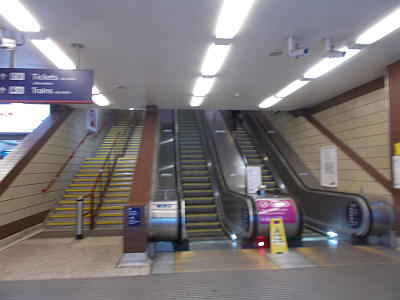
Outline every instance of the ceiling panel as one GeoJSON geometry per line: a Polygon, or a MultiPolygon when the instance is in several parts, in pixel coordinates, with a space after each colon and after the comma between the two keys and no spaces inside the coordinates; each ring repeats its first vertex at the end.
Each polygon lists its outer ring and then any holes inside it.
{"type": "MultiPolygon", "coordinates": [[[[21,0],[28,8],[43,27],[43,33],[53,38],[75,60],[75,53],[70,44],[76,41],[85,45],[81,55],[82,67],[95,70],[95,82],[110,99],[114,108],[142,107],[149,104],[164,107],[188,107],[194,82],[199,73],[203,57],[209,44],[213,41],[214,29],[222,2],[221,0],[71,0],[65,1],[43,0],[21,0]],[[126,89],[118,89],[117,85],[125,85],[126,89]]],[[[400,5],[399,0],[340,0],[332,1],[310,0],[257,0],[238,36],[233,40],[232,48],[210,94],[204,102],[204,108],[247,109],[256,109],[260,101],[276,92],[290,82],[301,77],[303,73],[320,59],[324,52],[323,38],[332,37],[337,45],[351,44],[360,32],[381,17],[400,5]],[[311,55],[299,60],[288,57],[286,53],[286,40],[289,35],[294,35],[302,46],[311,47],[311,55]],[[281,48],[285,53],[278,57],[270,57],[268,52],[281,48]]],[[[364,50],[361,54],[322,78],[315,80],[304,88],[278,104],[273,108],[287,110],[311,106],[375,78],[383,73],[385,65],[400,58],[400,33],[396,32],[387,38],[364,50]]],[[[54,67],[28,42],[17,51],[17,67],[54,67]]],[[[3,68],[9,65],[9,54],[0,49],[0,63],[3,68]]],[[[0,26],[11,27],[1,17],[0,26]]]]}

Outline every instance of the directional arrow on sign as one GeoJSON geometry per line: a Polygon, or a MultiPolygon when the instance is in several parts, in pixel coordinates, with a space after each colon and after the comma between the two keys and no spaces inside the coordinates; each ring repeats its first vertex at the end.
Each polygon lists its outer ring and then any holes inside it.
{"type": "Polygon", "coordinates": [[[5,73],[1,73],[0,75],[0,79],[3,80],[7,78],[7,74],[5,73]]]}
{"type": "Polygon", "coordinates": [[[0,94],[4,94],[7,90],[8,89],[4,87],[0,87],[0,94]]]}

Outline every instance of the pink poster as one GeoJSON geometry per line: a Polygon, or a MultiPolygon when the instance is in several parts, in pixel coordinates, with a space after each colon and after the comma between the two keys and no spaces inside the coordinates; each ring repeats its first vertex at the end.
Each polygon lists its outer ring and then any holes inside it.
{"type": "Polygon", "coordinates": [[[269,224],[271,218],[282,218],[284,223],[296,223],[296,215],[295,204],[293,200],[291,199],[275,198],[270,199],[264,199],[256,200],[256,205],[258,209],[258,216],[261,224],[269,224]]]}

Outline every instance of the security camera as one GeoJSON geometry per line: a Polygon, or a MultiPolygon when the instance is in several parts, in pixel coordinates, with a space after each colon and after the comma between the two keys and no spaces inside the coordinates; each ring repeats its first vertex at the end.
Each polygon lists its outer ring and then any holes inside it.
{"type": "Polygon", "coordinates": [[[310,49],[308,48],[297,48],[293,50],[288,52],[289,54],[289,56],[296,58],[296,59],[301,58],[309,54],[310,53],[310,49]]]}
{"type": "Polygon", "coordinates": [[[327,50],[324,56],[324,57],[333,58],[337,58],[344,57],[346,53],[347,52],[335,50],[329,50],[328,52],[327,50]]]}
{"type": "Polygon", "coordinates": [[[17,45],[16,40],[8,38],[1,37],[0,40],[0,49],[13,50],[15,49],[17,45]]]}
{"type": "Polygon", "coordinates": [[[310,54],[310,48],[302,48],[297,45],[299,44],[294,45],[294,39],[293,37],[289,37],[288,40],[288,55],[297,59],[305,56],[310,54]]]}
{"type": "Polygon", "coordinates": [[[331,38],[326,38],[325,41],[325,47],[326,51],[324,57],[333,58],[340,58],[345,56],[346,52],[344,51],[342,51],[334,50],[334,46],[332,42],[331,38]]]}

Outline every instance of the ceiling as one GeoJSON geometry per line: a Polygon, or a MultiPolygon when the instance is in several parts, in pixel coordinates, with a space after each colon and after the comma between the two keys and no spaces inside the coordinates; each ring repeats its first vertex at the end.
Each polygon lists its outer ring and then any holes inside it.
{"type": "MultiPolygon", "coordinates": [[[[77,57],[71,44],[77,42],[85,45],[81,55],[81,68],[94,69],[96,84],[111,102],[110,108],[139,108],[149,105],[156,105],[162,108],[179,108],[188,107],[196,77],[200,76],[200,69],[207,47],[214,39],[213,34],[222,0],[70,0],[66,1],[42,0],[21,0],[43,28],[43,34],[52,38],[64,49],[71,58],[77,57]],[[116,86],[127,86],[121,90],[116,86]]],[[[303,73],[320,59],[324,52],[324,38],[331,37],[338,46],[351,44],[360,33],[400,4],[398,0],[338,0],[332,1],[310,0],[257,0],[241,30],[232,43],[232,47],[211,91],[200,108],[213,109],[257,109],[260,102],[294,80],[302,77],[303,73]],[[286,55],[286,40],[291,34],[303,45],[311,48],[311,55],[297,60],[286,55]],[[285,54],[277,57],[268,56],[269,51],[283,49],[285,54]]],[[[385,66],[400,59],[400,32],[398,31],[365,49],[361,53],[333,71],[311,83],[274,106],[273,110],[291,110],[314,105],[383,75],[385,66]]],[[[23,47],[17,48],[17,67],[48,68],[55,67],[28,41],[23,47]]],[[[0,67],[8,67],[8,53],[4,50],[0,50],[0,67]]],[[[5,20],[0,18],[0,26],[10,27],[5,20]]]]}

